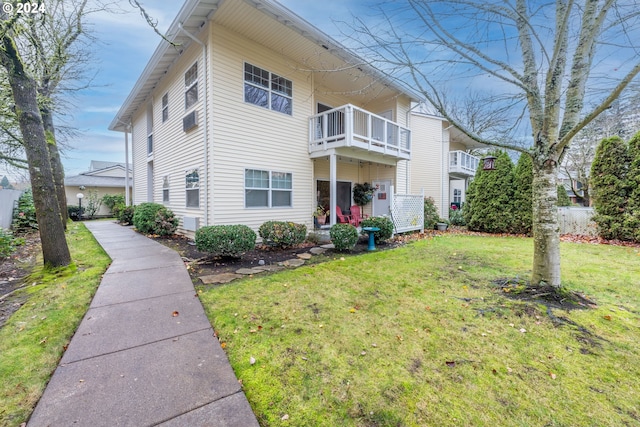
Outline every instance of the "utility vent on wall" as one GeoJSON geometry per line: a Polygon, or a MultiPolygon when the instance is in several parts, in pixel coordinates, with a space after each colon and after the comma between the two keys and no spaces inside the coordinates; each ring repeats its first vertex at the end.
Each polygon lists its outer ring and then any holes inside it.
{"type": "Polygon", "coordinates": [[[190,217],[184,216],[183,219],[183,226],[184,230],[189,231],[197,231],[199,227],[199,222],[200,218],[196,217],[190,217]]]}
{"type": "Polygon", "coordinates": [[[197,126],[197,112],[198,111],[194,110],[183,118],[183,131],[186,132],[197,126]]]}

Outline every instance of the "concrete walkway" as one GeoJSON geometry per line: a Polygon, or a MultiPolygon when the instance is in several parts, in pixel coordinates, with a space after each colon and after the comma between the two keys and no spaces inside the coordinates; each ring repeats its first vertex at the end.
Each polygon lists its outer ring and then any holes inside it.
{"type": "Polygon", "coordinates": [[[204,312],[183,262],[177,253],[127,228],[111,222],[102,221],[85,223],[113,261],[106,273],[87,312],[29,421],[28,426],[182,426],[259,426],[256,419],[204,312]]]}

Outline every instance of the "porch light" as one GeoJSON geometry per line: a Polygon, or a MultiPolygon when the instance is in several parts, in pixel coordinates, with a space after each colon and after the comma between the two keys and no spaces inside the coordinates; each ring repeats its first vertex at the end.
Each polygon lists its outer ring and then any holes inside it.
{"type": "Polygon", "coordinates": [[[482,159],[483,163],[483,170],[495,170],[495,161],[497,158],[493,156],[487,156],[482,159]]]}

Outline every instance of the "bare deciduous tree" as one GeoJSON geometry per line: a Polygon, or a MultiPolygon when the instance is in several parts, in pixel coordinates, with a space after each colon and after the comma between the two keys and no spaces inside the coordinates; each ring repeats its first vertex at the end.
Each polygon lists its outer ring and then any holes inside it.
{"type": "Polygon", "coordinates": [[[384,3],[381,7],[375,24],[367,24],[364,18],[357,18],[350,31],[350,44],[356,46],[379,68],[415,87],[445,118],[473,139],[484,144],[515,150],[532,157],[533,165],[533,214],[534,254],[532,276],[532,285],[548,285],[558,289],[561,285],[559,231],[557,212],[557,176],[561,156],[576,134],[611,105],[637,77],[640,70],[639,50],[640,46],[640,4],[635,0],[622,1],[608,0],[533,2],[522,0],[404,0],[384,3]],[[472,89],[498,94],[486,99],[494,109],[509,112],[512,118],[510,129],[505,129],[500,138],[494,130],[477,131],[446,103],[447,93],[472,89]],[[585,102],[595,107],[583,112],[585,102]]]}
{"type": "Polygon", "coordinates": [[[5,70],[15,115],[21,135],[16,135],[15,126],[8,122],[3,128],[5,137],[14,142],[20,140],[26,155],[42,245],[44,263],[53,266],[69,265],[71,259],[64,233],[66,222],[66,201],[63,182],[64,174],[55,137],[53,121],[54,102],[53,98],[61,82],[70,78],[69,73],[74,73],[72,65],[81,56],[75,47],[80,36],[84,35],[83,20],[88,12],[86,8],[87,0],[65,1],[57,0],[48,3],[42,11],[30,14],[10,13],[10,7],[2,12],[0,27],[0,62],[5,70]]]}

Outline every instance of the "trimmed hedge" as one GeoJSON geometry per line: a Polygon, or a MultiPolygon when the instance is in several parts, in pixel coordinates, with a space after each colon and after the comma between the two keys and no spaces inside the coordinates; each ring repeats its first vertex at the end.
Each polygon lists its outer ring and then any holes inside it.
{"type": "Polygon", "coordinates": [[[252,229],[245,225],[220,225],[216,226],[207,226],[199,228],[195,234],[195,241],[197,250],[219,256],[235,257],[239,258],[246,252],[254,249],[257,235],[252,229]]]}
{"type": "Polygon", "coordinates": [[[340,251],[351,250],[356,244],[358,240],[358,231],[352,224],[339,223],[332,226],[330,230],[330,237],[333,244],[336,250],[340,251]]]}
{"type": "MultiPolygon", "coordinates": [[[[369,227],[377,227],[381,230],[374,232],[374,239],[376,244],[382,243],[390,239],[393,234],[394,227],[392,222],[390,218],[382,216],[378,217],[371,217],[363,220],[360,225],[362,228],[369,227]]],[[[362,234],[369,234],[364,231],[362,231],[362,234]]]]}
{"type": "Polygon", "coordinates": [[[259,226],[259,234],[265,244],[282,248],[286,248],[299,245],[305,241],[307,233],[306,225],[302,224],[297,224],[292,222],[278,221],[268,221],[259,226]]]}
{"type": "Polygon", "coordinates": [[[133,224],[138,231],[144,234],[156,234],[161,236],[174,234],[178,224],[178,219],[174,216],[173,212],[169,210],[163,205],[154,203],[143,203],[135,207],[133,218],[133,224]]]}
{"type": "Polygon", "coordinates": [[[113,213],[117,219],[120,224],[127,225],[133,225],[133,216],[135,212],[135,207],[131,206],[126,206],[123,204],[118,204],[114,206],[113,213]]]}

